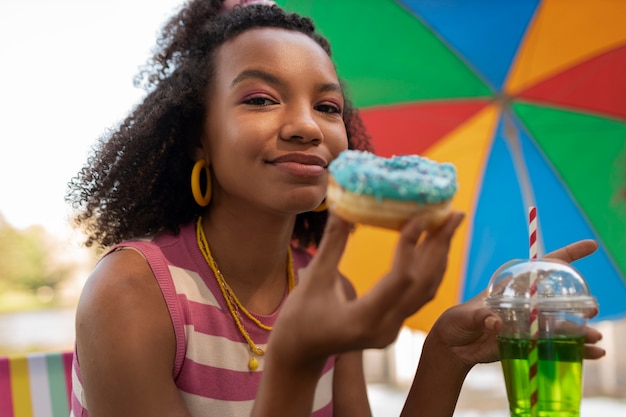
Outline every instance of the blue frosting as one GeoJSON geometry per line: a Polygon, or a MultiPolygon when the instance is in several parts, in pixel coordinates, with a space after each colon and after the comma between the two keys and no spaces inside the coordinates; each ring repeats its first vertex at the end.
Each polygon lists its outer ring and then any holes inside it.
{"type": "Polygon", "coordinates": [[[330,163],[329,170],[335,180],[341,187],[350,192],[372,196],[381,199],[390,199],[429,204],[450,200],[457,190],[456,170],[453,164],[447,163],[441,163],[416,155],[405,155],[388,158],[381,157],[369,152],[350,150],[346,150],[330,163]]]}

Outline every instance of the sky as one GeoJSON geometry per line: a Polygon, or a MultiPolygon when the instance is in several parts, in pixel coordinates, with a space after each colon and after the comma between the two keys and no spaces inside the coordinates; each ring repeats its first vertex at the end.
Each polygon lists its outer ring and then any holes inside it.
{"type": "Polygon", "coordinates": [[[53,234],[63,235],[71,231],[66,221],[71,212],[64,200],[67,182],[79,171],[96,141],[107,129],[116,125],[143,96],[144,91],[133,86],[133,78],[150,55],[160,27],[184,0],[1,0],[0,5],[0,213],[13,226],[21,229],[40,224],[53,234]]]}

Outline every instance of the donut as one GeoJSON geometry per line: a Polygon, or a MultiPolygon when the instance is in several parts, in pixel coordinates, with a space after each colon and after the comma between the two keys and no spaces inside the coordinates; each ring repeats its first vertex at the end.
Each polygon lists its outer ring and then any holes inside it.
{"type": "Polygon", "coordinates": [[[456,169],[452,163],[440,163],[418,155],[404,155],[384,158],[367,151],[345,150],[329,164],[329,180],[326,201],[329,209],[347,221],[391,229],[398,230],[412,217],[418,214],[423,215],[424,227],[428,229],[436,228],[446,219],[452,208],[451,201],[457,189],[456,169]]]}

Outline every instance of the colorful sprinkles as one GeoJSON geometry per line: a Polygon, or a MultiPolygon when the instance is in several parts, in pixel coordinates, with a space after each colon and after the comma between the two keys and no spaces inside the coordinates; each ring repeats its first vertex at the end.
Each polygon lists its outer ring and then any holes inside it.
{"type": "Polygon", "coordinates": [[[352,193],[369,195],[381,200],[390,199],[428,204],[439,203],[451,199],[457,189],[456,169],[451,163],[441,163],[416,155],[404,155],[387,158],[381,157],[369,152],[352,150],[345,150],[329,166],[329,170],[336,182],[343,188],[352,193]]]}

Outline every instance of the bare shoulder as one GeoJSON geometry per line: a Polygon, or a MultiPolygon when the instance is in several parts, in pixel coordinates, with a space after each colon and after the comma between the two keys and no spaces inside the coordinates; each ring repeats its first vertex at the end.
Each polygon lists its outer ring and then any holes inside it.
{"type": "Polygon", "coordinates": [[[167,362],[173,363],[175,352],[175,337],[168,310],[157,282],[146,260],[138,251],[130,249],[114,251],[106,256],[99,262],[86,282],[77,308],[76,321],[76,332],[79,360],[102,355],[115,360],[115,354],[132,356],[139,353],[143,357],[155,356],[160,359],[169,358],[167,362]]]}
{"type": "Polygon", "coordinates": [[[87,281],[78,306],[76,320],[76,344],[84,394],[90,413],[107,416],[138,415],[188,416],[172,377],[176,351],[176,339],[167,307],[157,282],[147,262],[141,254],[134,250],[119,250],[106,256],[100,261],[87,281]]]}
{"type": "Polygon", "coordinates": [[[148,310],[159,310],[159,301],[162,297],[158,284],[146,260],[137,250],[126,249],[113,252],[106,256],[98,263],[85,284],[78,306],[78,318],[84,317],[92,319],[100,316],[104,319],[121,315],[137,317],[143,315],[148,310]]]}

